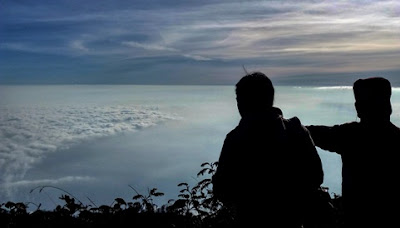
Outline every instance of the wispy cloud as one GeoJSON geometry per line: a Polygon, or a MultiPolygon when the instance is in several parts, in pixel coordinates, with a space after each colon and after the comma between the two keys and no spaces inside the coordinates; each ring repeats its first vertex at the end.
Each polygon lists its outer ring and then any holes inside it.
{"type": "Polygon", "coordinates": [[[83,41],[79,40],[75,40],[71,42],[71,46],[73,49],[77,49],[77,50],[85,52],[85,53],[89,51],[90,50],[86,47],[84,45],[83,41]]]}
{"type": "Polygon", "coordinates": [[[47,185],[57,185],[66,183],[83,181],[85,182],[92,181],[96,180],[96,178],[87,176],[65,176],[67,177],[63,177],[56,179],[50,179],[30,180],[22,180],[13,182],[5,183],[1,186],[6,189],[10,188],[29,187],[33,187],[47,185]]]}
{"type": "Polygon", "coordinates": [[[400,28],[399,3],[393,0],[377,1],[289,1],[222,1],[197,4],[188,2],[176,4],[174,8],[164,2],[148,5],[140,1],[130,4],[120,2],[93,10],[83,7],[79,9],[72,5],[65,3],[64,8],[75,9],[74,11],[64,10],[62,6],[38,4],[37,8],[50,14],[40,14],[24,5],[10,4],[19,15],[4,14],[8,16],[2,23],[9,35],[0,39],[0,49],[20,51],[32,51],[39,53],[79,56],[83,58],[99,57],[106,61],[115,57],[122,58],[173,57],[177,55],[199,61],[209,61],[213,68],[226,67],[228,62],[233,68],[239,63],[257,59],[268,63],[264,67],[281,69],[280,74],[315,72],[322,70],[327,72],[334,71],[339,67],[365,71],[379,69],[398,69],[399,65],[393,61],[386,62],[388,56],[399,58],[400,54],[393,56],[393,52],[400,53],[400,28]],[[308,59],[315,64],[295,65],[290,64],[300,58],[308,59]],[[329,62],[320,58],[321,54],[330,56],[329,61],[336,63],[334,67],[329,67],[329,62]],[[21,25],[31,29],[22,30],[14,29],[21,25]],[[362,59],[366,68],[357,66],[362,59]],[[354,55],[363,55],[369,58],[355,58],[354,55]],[[63,32],[51,33],[59,30],[63,32]],[[51,38],[51,42],[44,42],[51,38]]]}
{"type": "Polygon", "coordinates": [[[145,44],[139,43],[132,41],[125,41],[121,43],[123,44],[134,48],[139,48],[150,51],[167,51],[175,53],[187,58],[200,61],[208,61],[212,59],[198,55],[192,54],[182,54],[178,49],[167,47],[162,45],[154,44],[145,44]]]}
{"type": "Polygon", "coordinates": [[[176,49],[156,44],[145,44],[132,41],[125,41],[121,43],[130,47],[139,48],[141,48],[146,50],[155,51],[169,51],[173,52],[177,51],[176,49]]]}
{"type": "Polygon", "coordinates": [[[192,59],[202,61],[209,61],[213,59],[209,58],[198,55],[185,54],[182,56],[192,59]]]}

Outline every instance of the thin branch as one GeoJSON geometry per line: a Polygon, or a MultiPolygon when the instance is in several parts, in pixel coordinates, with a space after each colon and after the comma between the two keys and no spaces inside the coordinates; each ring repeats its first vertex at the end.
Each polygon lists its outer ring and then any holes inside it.
{"type": "Polygon", "coordinates": [[[140,195],[140,193],[134,188],[130,185],[128,185],[130,188],[134,190],[137,194],[138,195],[140,195]]]}
{"type": "Polygon", "coordinates": [[[40,188],[39,192],[43,192],[41,191],[45,188],[53,188],[61,191],[66,193],[67,194],[71,196],[75,199],[82,205],[84,204],[79,200],[79,199],[69,192],[61,188],[53,186],[47,185],[45,186],[39,186],[31,190],[30,193],[31,193],[35,190],[39,188],[40,188]]]}
{"type": "Polygon", "coordinates": [[[94,206],[98,208],[98,207],[90,198],[86,196],[86,197],[94,206]]]}

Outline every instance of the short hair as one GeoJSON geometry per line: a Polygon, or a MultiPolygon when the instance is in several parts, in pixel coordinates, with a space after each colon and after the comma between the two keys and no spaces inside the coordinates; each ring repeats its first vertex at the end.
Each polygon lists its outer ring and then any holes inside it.
{"type": "Polygon", "coordinates": [[[255,110],[264,109],[267,107],[272,107],[274,99],[274,89],[273,85],[271,81],[264,73],[260,72],[252,72],[254,73],[248,74],[240,79],[236,86],[236,94],[238,102],[244,104],[245,108],[255,110]]]}
{"type": "Polygon", "coordinates": [[[391,94],[391,84],[387,79],[380,77],[370,77],[372,78],[360,79],[356,80],[353,85],[353,90],[356,102],[360,102],[381,101],[390,100],[391,94]]]}

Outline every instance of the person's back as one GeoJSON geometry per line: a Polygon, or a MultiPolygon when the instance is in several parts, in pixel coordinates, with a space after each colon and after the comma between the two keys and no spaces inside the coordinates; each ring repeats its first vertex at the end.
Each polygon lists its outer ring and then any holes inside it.
{"type": "Polygon", "coordinates": [[[265,91],[262,87],[257,89],[264,80],[268,80],[265,75],[248,75],[237,84],[238,106],[242,118],[238,126],[227,135],[220,155],[218,169],[213,178],[214,193],[225,205],[233,204],[237,210],[239,218],[244,225],[254,224],[275,225],[274,227],[299,227],[301,223],[301,215],[304,210],[302,200],[305,195],[319,187],[323,179],[322,165],[313,143],[307,131],[297,118],[284,119],[280,110],[272,107],[273,93],[265,96],[270,98],[258,100],[265,91]],[[249,86],[252,92],[246,90],[244,96],[241,88],[249,86]],[[256,93],[248,97],[247,93],[256,93]]]}
{"type": "Polygon", "coordinates": [[[341,154],[343,164],[342,171],[342,191],[346,216],[347,227],[382,227],[389,224],[393,227],[395,221],[398,225],[396,214],[400,212],[396,205],[399,205],[400,201],[394,186],[400,175],[397,154],[400,148],[400,129],[390,122],[391,108],[390,100],[391,92],[390,83],[382,78],[359,79],[354,84],[354,93],[356,100],[355,106],[361,121],[332,126],[307,126],[316,145],[323,149],[341,154]]]}

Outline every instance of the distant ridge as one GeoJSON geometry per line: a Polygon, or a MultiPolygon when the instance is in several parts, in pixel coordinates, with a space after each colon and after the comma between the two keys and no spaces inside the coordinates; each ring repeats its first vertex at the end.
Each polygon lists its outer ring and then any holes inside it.
{"type": "Polygon", "coordinates": [[[400,87],[400,69],[395,71],[379,71],[369,72],[347,73],[318,74],[301,75],[281,77],[275,77],[271,79],[275,85],[283,85],[306,86],[352,86],[355,81],[360,78],[375,77],[383,77],[387,79],[392,83],[392,87],[400,87]]]}

